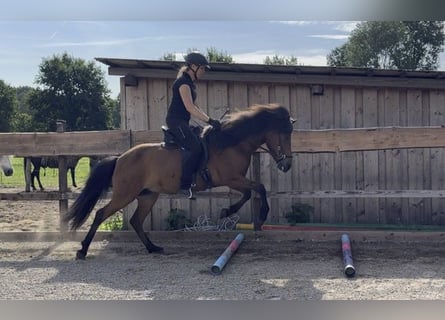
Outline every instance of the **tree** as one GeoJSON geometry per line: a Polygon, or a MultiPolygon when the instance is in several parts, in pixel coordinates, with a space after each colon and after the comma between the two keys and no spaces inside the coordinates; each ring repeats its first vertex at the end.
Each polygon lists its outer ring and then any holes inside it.
{"type": "Polygon", "coordinates": [[[367,67],[385,69],[432,70],[437,70],[439,63],[439,53],[443,51],[443,47],[445,36],[443,29],[445,24],[441,21],[418,21],[378,22],[374,21],[360,23],[352,32],[347,42],[343,45],[333,49],[327,57],[327,65],[332,66],[359,67],[367,67]]]}
{"type": "Polygon", "coordinates": [[[14,126],[14,131],[23,132],[34,131],[34,127],[33,116],[34,112],[30,108],[30,97],[32,93],[35,89],[31,87],[27,86],[20,86],[15,88],[17,101],[17,111],[13,120],[14,126]]]}
{"type": "Polygon", "coordinates": [[[17,111],[17,100],[15,94],[15,89],[7,84],[2,80],[0,80],[0,132],[10,132],[14,130],[13,120],[17,111]]]}
{"type": "Polygon", "coordinates": [[[94,62],[87,62],[82,59],[75,58],[66,53],[42,60],[44,61],[39,65],[39,73],[36,81],[39,87],[30,94],[30,108],[34,115],[35,131],[56,131],[56,119],[62,119],[67,121],[67,129],[72,130],[103,130],[111,128],[111,112],[110,93],[107,88],[103,72],[94,62]]]}
{"type": "Polygon", "coordinates": [[[292,55],[293,56],[288,57],[284,56],[275,55],[271,58],[268,56],[267,55],[263,62],[263,63],[267,65],[297,65],[297,61],[298,61],[296,57],[292,55]]]}
{"type": "MultiPolygon", "coordinates": [[[[228,53],[218,49],[214,47],[211,47],[206,49],[206,53],[204,54],[207,58],[210,63],[233,63],[233,57],[229,54],[228,53]]],[[[176,61],[176,56],[178,56],[174,53],[165,53],[160,59],[160,60],[167,61],[176,61]]],[[[192,52],[198,52],[200,51],[195,48],[190,48],[187,50],[187,54],[191,53],[192,52]]]]}
{"type": "Polygon", "coordinates": [[[229,63],[233,63],[233,59],[231,55],[227,54],[227,52],[224,52],[213,47],[211,47],[207,49],[207,57],[209,61],[210,62],[229,63]]]}

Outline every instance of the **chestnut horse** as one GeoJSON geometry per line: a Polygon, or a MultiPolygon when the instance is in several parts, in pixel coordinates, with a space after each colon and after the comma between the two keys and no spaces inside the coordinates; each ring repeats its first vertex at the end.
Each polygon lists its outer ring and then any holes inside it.
{"type": "MultiPolygon", "coordinates": [[[[90,244],[100,224],[117,211],[137,198],[139,204],[130,220],[132,226],[149,253],[163,253],[163,248],[153,244],[143,229],[143,222],[161,193],[172,194],[177,193],[180,185],[181,169],[181,155],[179,149],[166,150],[161,143],[148,143],[135,146],[118,157],[109,157],[101,161],[91,173],[82,192],[72,205],[63,219],[73,230],[79,229],[86,220],[104,191],[112,186],[112,200],[96,212],[95,218],[85,238],[81,243],[82,247],[77,253],[77,259],[85,259],[90,244]]],[[[210,131],[207,137],[209,158],[207,166],[214,186],[227,186],[242,193],[241,199],[227,208],[222,209],[221,218],[228,216],[236,212],[250,199],[252,189],[260,195],[261,203],[259,212],[254,212],[255,229],[259,230],[266,219],[269,209],[264,184],[250,180],[245,177],[253,154],[261,145],[266,144],[268,151],[276,162],[279,169],[284,172],[288,171],[292,165],[291,139],[293,121],[285,107],[273,104],[269,105],[256,105],[239,112],[231,114],[223,123],[220,131],[210,131]]],[[[202,178],[198,176],[194,190],[205,190],[207,185],[202,178]]]]}

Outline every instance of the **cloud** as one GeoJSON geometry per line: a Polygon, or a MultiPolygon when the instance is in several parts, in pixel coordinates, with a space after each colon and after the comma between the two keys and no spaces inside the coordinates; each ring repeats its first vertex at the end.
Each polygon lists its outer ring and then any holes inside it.
{"type": "Polygon", "coordinates": [[[37,47],[47,48],[56,47],[71,47],[94,46],[113,46],[120,45],[137,42],[148,41],[146,40],[156,41],[163,40],[165,37],[142,37],[138,38],[117,39],[113,40],[95,41],[73,42],[59,42],[37,45],[37,47]]]}
{"type": "MultiPolygon", "coordinates": [[[[260,64],[264,63],[264,59],[268,56],[271,57],[278,53],[268,50],[270,51],[259,51],[249,52],[237,54],[232,55],[233,59],[234,59],[235,63],[260,64]]],[[[302,56],[296,56],[298,65],[315,66],[327,66],[326,55],[318,54],[314,55],[302,56]]],[[[279,54],[277,55],[287,57],[287,55],[279,54]]]]}
{"type": "Polygon", "coordinates": [[[348,35],[342,35],[339,34],[335,35],[309,35],[306,37],[319,38],[324,39],[343,40],[348,38],[350,36],[348,35]]]}

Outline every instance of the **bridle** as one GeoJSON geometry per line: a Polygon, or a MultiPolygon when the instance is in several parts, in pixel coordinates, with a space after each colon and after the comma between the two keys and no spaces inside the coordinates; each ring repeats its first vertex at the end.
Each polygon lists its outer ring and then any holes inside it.
{"type": "Polygon", "coordinates": [[[275,161],[279,166],[280,162],[284,161],[285,159],[292,158],[292,155],[288,156],[280,151],[282,150],[281,144],[282,146],[281,139],[281,134],[279,134],[279,143],[277,146],[277,152],[273,152],[267,148],[262,146],[261,146],[258,148],[270,154],[275,161]]]}

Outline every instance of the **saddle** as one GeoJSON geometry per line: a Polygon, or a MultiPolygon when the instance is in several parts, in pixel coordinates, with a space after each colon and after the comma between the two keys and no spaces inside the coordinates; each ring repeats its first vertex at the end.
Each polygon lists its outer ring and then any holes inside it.
{"type": "MultiPolygon", "coordinates": [[[[191,126],[193,133],[198,137],[202,147],[203,152],[202,152],[197,172],[193,173],[193,180],[192,185],[196,183],[196,177],[197,173],[199,173],[207,185],[207,188],[213,188],[213,183],[207,165],[209,157],[207,140],[208,134],[211,130],[204,130],[200,127],[195,126],[191,126]]],[[[181,155],[184,156],[183,153],[186,152],[182,147],[181,149],[179,145],[176,141],[175,137],[166,125],[161,127],[164,136],[164,140],[160,145],[167,150],[180,149],[181,155]]]]}

